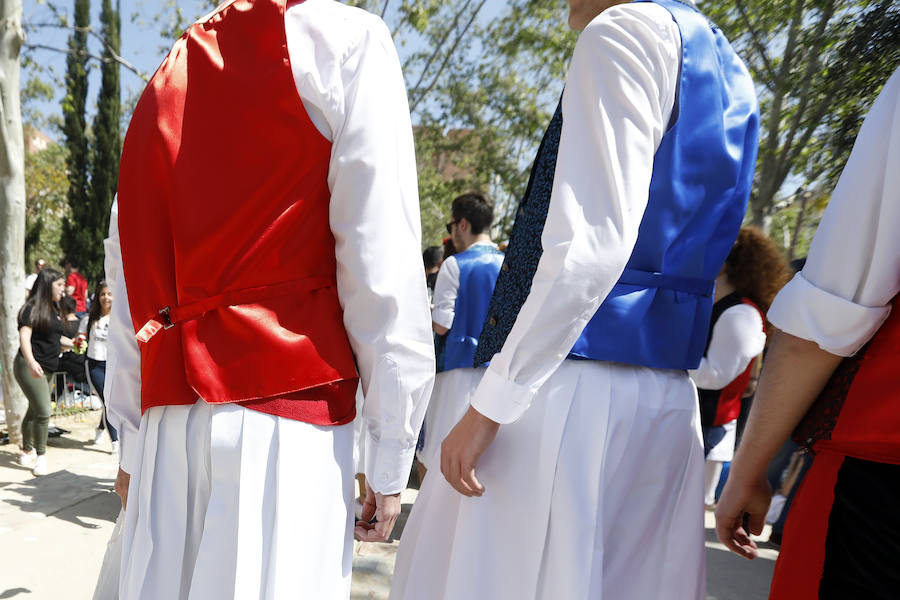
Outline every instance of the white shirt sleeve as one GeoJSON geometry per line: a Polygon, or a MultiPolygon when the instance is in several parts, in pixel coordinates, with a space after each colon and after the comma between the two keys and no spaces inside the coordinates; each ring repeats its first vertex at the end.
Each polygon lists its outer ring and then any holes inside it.
{"type": "Polygon", "coordinates": [[[604,11],[588,25],[577,41],[563,94],[563,123],[549,211],[542,238],[543,253],[528,296],[501,352],[494,356],[471,403],[481,413],[500,423],[514,422],[527,409],[540,386],[557,369],[622,272],[633,249],[648,197],[654,155],[668,124],[674,100],[680,57],[680,33],[670,14],[658,5],[646,3],[615,6],[604,11]]]}
{"type": "Polygon", "coordinates": [[[452,327],[455,314],[455,305],[458,294],[460,273],[458,261],[451,255],[441,265],[435,284],[433,301],[434,305],[432,312],[432,321],[437,324],[448,329],[452,327]]]}
{"type": "Polygon", "coordinates": [[[312,120],[333,145],[328,180],[331,191],[330,222],[336,243],[338,293],[344,312],[344,322],[358,366],[364,395],[361,418],[366,478],[374,491],[387,494],[405,489],[417,439],[434,378],[434,355],[429,309],[421,251],[421,231],[413,138],[406,93],[398,56],[388,29],[377,16],[328,0],[310,0],[290,7],[285,15],[288,46],[298,91],[312,120]]]}
{"type": "Polygon", "coordinates": [[[900,71],[895,71],[884,87],[865,120],[812,243],[804,269],[777,295],[768,314],[769,320],[782,330],[797,337],[815,342],[824,350],[839,356],[852,356],[873,336],[890,313],[890,303],[900,288],[900,205],[898,198],[900,180],[900,71]]]}
{"type": "Polygon", "coordinates": [[[134,444],[136,440],[141,418],[140,396],[141,390],[140,367],[140,355],[131,318],[125,281],[122,275],[122,262],[118,226],[117,200],[114,200],[110,217],[109,237],[104,241],[106,281],[115,298],[111,309],[104,395],[107,411],[107,417],[119,434],[120,467],[127,473],[134,473],[137,458],[134,444]]]}
{"type": "Polygon", "coordinates": [[[762,353],[766,339],[762,318],[756,309],[746,304],[738,304],[723,311],[713,328],[709,348],[697,369],[687,371],[698,388],[713,390],[725,388],[743,372],[755,357],[762,353]]]}

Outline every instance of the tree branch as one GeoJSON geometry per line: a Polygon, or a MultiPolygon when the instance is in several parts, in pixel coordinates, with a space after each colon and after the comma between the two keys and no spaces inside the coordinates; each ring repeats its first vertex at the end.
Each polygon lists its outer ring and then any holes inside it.
{"type": "Polygon", "coordinates": [[[412,95],[418,90],[424,79],[431,65],[440,51],[444,46],[451,33],[455,30],[462,15],[471,3],[472,0],[466,0],[465,4],[459,9],[455,15],[451,24],[444,33],[439,42],[435,45],[433,50],[428,58],[419,75],[417,82],[410,89],[410,95],[412,95]]]}
{"type": "Polygon", "coordinates": [[[778,172],[794,163],[788,157],[794,155],[792,146],[797,132],[800,128],[805,113],[809,105],[811,85],[814,77],[819,70],[822,46],[824,45],[825,29],[833,14],[834,8],[834,1],[830,0],[825,6],[815,29],[815,35],[812,47],[807,52],[808,62],[800,84],[801,89],[794,94],[800,99],[790,124],[787,137],[784,144],[778,172]]]}
{"type": "MultiPolygon", "coordinates": [[[[149,82],[149,77],[138,69],[132,64],[114,52],[110,52],[112,55],[112,60],[133,73],[145,82],[149,82]]],[[[67,49],[62,49],[42,44],[31,44],[25,43],[24,48],[30,50],[44,50],[64,54],[69,54],[72,52],[67,49]]],[[[84,54],[90,59],[102,63],[110,62],[110,60],[90,53],[84,54]]]]}
{"type": "Polygon", "coordinates": [[[765,46],[759,38],[757,30],[753,26],[748,16],[742,0],[735,0],[735,4],[740,14],[742,20],[751,37],[752,43],[760,57],[768,80],[765,84],[771,93],[777,76],[766,52],[765,46]]]}
{"type": "Polygon", "coordinates": [[[417,97],[410,108],[411,114],[424,97],[433,89],[450,60],[454,54],[469,28],[486,2],[486,0],[481,0],[478,6],[472,12],[469,19],[462,30],[458,35],[453,45],[450,50],[445,56],[443,61],[426,89],[417,95],[417,97]]]}

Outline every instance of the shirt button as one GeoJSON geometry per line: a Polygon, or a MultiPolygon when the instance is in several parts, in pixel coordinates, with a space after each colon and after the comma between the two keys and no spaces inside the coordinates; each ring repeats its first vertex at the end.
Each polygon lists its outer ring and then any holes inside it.
{"type": "Polygon", "coordinates": [[[503,263],[501,267],[501,270],[505,272],[508,272],[510,269],[508,265],[509,264],[503,263]]]}
{"type": "Polygon", "coordinates": [[[491,317],[488,322],[490,326],[496,326],[497,322],[496,318],[495,317],[491,317]]]}

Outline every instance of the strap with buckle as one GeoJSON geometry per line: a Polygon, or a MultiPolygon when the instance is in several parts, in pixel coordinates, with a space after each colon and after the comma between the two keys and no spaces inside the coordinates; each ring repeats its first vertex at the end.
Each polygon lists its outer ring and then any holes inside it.
{"type": "Polygon", "coordinates": [[[197,318],[210,311],[221,307],[250,304],[279,297],[312,291],[335,285],[335,278],[327,276],[319,276],[249,288],[228,291],[193,302],[173,307],[166,306],[159,310],[157,316],[147,321],[135,335],[138,342],[146,343],[161,331],[170,329],[178,323],[197,318]]]}

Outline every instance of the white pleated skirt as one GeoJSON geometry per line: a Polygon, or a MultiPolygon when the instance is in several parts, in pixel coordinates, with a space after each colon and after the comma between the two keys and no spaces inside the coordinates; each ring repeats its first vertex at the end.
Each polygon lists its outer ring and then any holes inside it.
{"type": "Polygon", "coordinates": [[[395,600],[523,600],[530,599],[553,600],[703,600],[705,595],[703,479],[703,451],[696,391],[686,373],[591,361],[566,361],[539,391],[531,407],[518,422],[502,426],[493,444],[481,458],[475,472],[486,491],[481,498],[465,498],[450,487],[438,472],[426,477],[400,541],[391,597],[395,600]]]}
{"type": "Polygon", "coordinates": [[[485,368],[458,368],[436,374],[434,386],[425,417],[425,438],[423,447],[417,454],[418,461],[430,469],[435,469],[436,474],[440,469],[440,450],[443,440],[462,417],[468,408],[471,399],[484,373],[485,368]]]}
{"type": "Polygon", "coordinates": [[[191,600],[308,598],[346,600],[350,593],[352,558],[352,425],[321,427],[245,409],[234,404],[210,405],[200,400],[192,406],[153,407],[143,414],[137,441],[141,464],[131,476],[123,536],[119,600],[191,600]]]}

